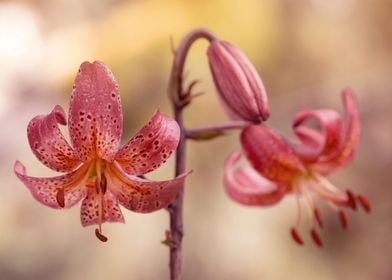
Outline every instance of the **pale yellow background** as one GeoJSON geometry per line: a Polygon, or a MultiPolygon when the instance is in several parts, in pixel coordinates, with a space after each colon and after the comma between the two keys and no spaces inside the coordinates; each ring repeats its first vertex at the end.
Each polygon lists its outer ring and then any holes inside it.
{"type": "MultiPolygon", "coordinates": [[[[208,0],[192,1],[170,0],[155,1],[87,0],[33,0],[29,1],[0,1],[0,279],[57,279],[61,280],[98,279],[168,279],[168,249],[160,243],[168,226],[168,215],[164,210],[146,216],[123,210],[127,224],[104,224],[104,231],[110,241],[104,245],[96,239],[92,228],[81,228],[79,217],[79,206],[63,211],[55,211],[40,205],[14,176],[12,166],[17,158],[27,166],[29,174],[43,176],[54,174],[38,162],[30,151],[25,128],[32,117],[49,112],[57,104],[61,104],[67,111],[72,83],[80,63],[85,60],[102,60],[108,64],[119,82],[124,113],[124,141],[140,128],[158,106],[167,114],[171,114],[170,105],[166,97],[166,88],[171,64],[170,37],[177,43],[186,32],[196,27],[207,27],[220,37],[239,46],[256,66],[268,91],[272,115],[268,123],[287,136],[291,137],[291,117],[301,107],[329,107],[341,110],[340,89],[350,84],[358,93],[362,125],[361,143],[353,163],[330,178],[336,186],[367,194],[372,203],[373,213],[367,216],[363,211],[349,212],[350,224],[347,233],[341,229],[336,214],[327,207],[321,207],[326,227],[322,234],[326,248],[321,250],[312,245],[306,233],[311,223],[305,221],[300,229],[308,244],[301,249],[290,240],[289,229],[295,222],[295,202],[292,196],[272,208],[247,208],[233,202],[225,195],[222,184],[223,163],[228,153],[239,148],[238,133],[207,143],[191,143],[188,147],[188,168],[195,171],[187,180],[185,205],[184,279],[298,279],[343,280],[392,279],[392,193],[391,189],[392,173],[392,80],[392,22],[390,1],[320,0],[208,0]]],[[[186,111],[186,122],[189,127],[226,121],[225,115],[221,112],[209,72],[205,53],[207,44],[201,41],[192,49],[187,66],[189,80],[202,79],[196,90],[207,92],[186,111]]],[[[171,178],[174,161],[170,161],[149,177],[157,179],[171,178]]]]}

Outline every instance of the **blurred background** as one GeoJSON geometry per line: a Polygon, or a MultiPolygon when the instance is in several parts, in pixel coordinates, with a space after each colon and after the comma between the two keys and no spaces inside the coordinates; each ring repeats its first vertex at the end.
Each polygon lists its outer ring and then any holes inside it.
{"type": "MultiPolygon", "coordinates": [[[[269,95],[272,116],[268,122],[287,137],[292,137],[291,118],[298,109],[306,107],[327,107],[342,110],[340,90],[349,84],[358,94],[362,124],[361,144],[351,166],[329,177],[335,185],[344,189],[348,187],[369,197],[373,208],[370,216],[361,211],[349,212],[350,226],[346,232],[341,228],[336,213],[322,206],[326,227],[321,234],[326,246],[320,250],[313,245],[306,234],[309,224],[303,223],[301,230],[307,246],[299,247],[290,239],[289,229],[295,222],[295,200],[291,196],[271,208],[248,208],[231,201],[225,194],[222,183],[223,165],[228,153],[239,148],[238,133],[209,142],[189,144],[187,168],[195,171],[187,181],[185,200],[184,279],[322,279],[392,279],[392,204],[388,199],[392,199],[392,96],[392,34],[391,1],[317,0],[209,0],[189,1],[173,0],[159,1],[85,0],[0,1],[0,177],[0,279],[77,279],[168,279],[168,249],[160,243],[168,226],[168,215],[164,210],[148,215],[136,214],[123,209],[126,224],[104,224],[104,232],[110,239],[105,245],[94,237],[94,228],[81,228],[78,206],[62,211],[56,211],[40,205],[16,178],[12,169],[15,160],[19,159],[26,165],[29,174],[40,177],[55,175],[35,158],[29,148],[26,133],[27,124],[32,117],[47,113],[58,103],[67,111],[73,80],[82,61],[102,60],[111,68],[119,83],[124,113],[123,143],[141,127],[158,107],[167,114],[172,114],[166,91],[172,59],[170,37],[176,45],[186,33],[196,27],[206,27],[220,37],[239,46],[258,69],[269,95]]],[[[196,90],[207,93],[196,100],[186,112],[187,127],[223,122],[227,119],[220,109],[206,60],[206,41],[194,44],[187,62],[188,81],[202,79],[196,90]]],[[[173,159],[149,177],[156,179],[167,179],[173,175],[173,159]]]]}

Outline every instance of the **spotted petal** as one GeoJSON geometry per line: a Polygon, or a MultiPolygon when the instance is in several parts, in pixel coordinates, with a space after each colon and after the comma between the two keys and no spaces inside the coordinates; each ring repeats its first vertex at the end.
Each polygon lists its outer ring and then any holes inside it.
{"type": "Polygon", "coordinates": [[[141,175],[154,170],[164,163],[176,148],[180,137],[180,130],[176,121],[162,114],[157,110],[147,124],[125,145],[120,149],[115,159],[128,174],[137,175],[141,175]]]}
{"type": "Polygon", "coordinates": [[[69,172],[75,169],[81,163],[77,155],[64,138],[58,126],[58,124],[66,125],[66,117],[63,108],[57,104],[50,114],[37,116],[30,121],[27,130],[28,138],[31,149],[38,159],[44,164],[55,171],[64,172],[69,172]]]}
{"type": "Polygon", "coordinates": [[[105,222],[116,222],[125,223],[124,218],[120,209],[116,198],[109,190],[104,194],[101,193],[99,194],[96,193],[95,188],[88,188],[87,195],[85,199],[83,200],[81,208],[81,222],[83,226],[85,226],[97,224],[101,224],[105,222]]]}
{"type": "Polygon", "coordinates": [[[298,155],[304,155],[303,159],[312,162],[319,160],[329,159],[338,153],[342,140],[342,122],[341,118],[335,110],[325,109],[313,110],[305,109],[298,112],[295,116],[293,122],[293,127],[295,132],[301,141],[303,145],[295,146],[298,155]],[[316,120],[320,126],[320,130],[308,127],[306,124],[312,119],[316,120]]]}
{"type": "Polygon", "coordinates": [[[31,177],[26,175],[26,169],[24,165],[18,161],[16,161],[14,167],[14,171],[16,175],[26,186],[30,191],[35,199],[47,206],[58,209],[63,207],[59,206],[58,196],[58,192],[64,190],[64,208],[70,208],[82,199],[85,195],[85,190],[84,185],[86,181],[88,173],[88,167],[83,166],[77,170],[64,175],[50,178],[41,178],[31,177]]]}
{"type": "Polygon", "coordinates": [[[226,191],[232,199],[239,203],[250,206],[267,206],[272,205],[281,200],[288,190],[284,185],[275,183],[262,176],[251,167],[241,167],[236,169],[235,165],[241,157],[241,152],[233,152],[227,160],[225,165],[224,182],[226,191]]]}
{"type": "Polygon", "coordinates": [[[107,179],[108,189],[110,189],[117,198],[120,204],[129,210],[142,213],[147,213],[155,211],[165,207],[171,203],[184,183],[185,177],[190,173],[183,174],[171,180],[163,181],[152,181],[140,178],[136,176],[127,174],[116,161],[114,164],[109,166],[105,171],[105,175],[107,179]]]}
{"type": "Polygon", "coordinates": [[[360,122],[359,117],[358,106],[355,94],[353,90],[349,88],[343,89],[342,96],[344,105],[345,113],[345,120],[343,132],[343,139],[341,143],[339,151],[333,158],[323,161],[316,163],[313,168],[319,172],[323,174],[327,174],[336,169],[344,166],[351,162],[359,143],[360,129],[360,122]]]}
{"type": "Polygon", "coordinates": [[[93,63],[85,62],[81,65],[74,84],[74,88],[70,103],[69,124],[70,137],[73,145],[83,162],[96,156],[109,161],[112,161],[117,151],[122,133],[122,112],[119,93],[117,84],[110,70],[101,62],[94,61],[93,63]]]}
{"type": "Polygon", "coordinates": [[[242,130],[241,137],[241,143],[245,155],[255,170],[259,172],[261,175],[274,182],[289,185],[298,173],[305,171],[304,167],[299,159],[288,144],[274,132],[264,125],[251,125],[242,130]]]}

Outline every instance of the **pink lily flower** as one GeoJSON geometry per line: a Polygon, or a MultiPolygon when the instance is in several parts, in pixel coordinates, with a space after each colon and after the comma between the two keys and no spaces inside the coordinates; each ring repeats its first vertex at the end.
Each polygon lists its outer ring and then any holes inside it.
{"type": "Polygon", "coordinates": [[[241,152],[233,152],[228,158],[225,168],[225,187],[229,196],[236,201],[245,205],[260,206],[268,206],[276,204],[287,194],[296,194],[298,211],[296,224],[291,230],[292,239],[302,246],[303,241],[297,231],[301,220],[301,200],[302,198],[309,211],[313,224],[310,234],[314,242],[321,247],[322,242],[316,230],[317,226],[321,228],[323,225],[320,213],[314,201],[314,197],[320,198],[327,202],[339,215],[343,228],[347,228],[348,220],[343,208],[347,207],[355,210],[357,202],[369,213],[370,205],[367,199],[362,195],[354,195],[350,190],[342,191],[337,188],[328,181],[325,176],[336,170],[345,166],[352,160],[359,142],[360,124],[355,93],[347,87],[342,93],[345,111],[344,122],[336,111],[328,109],[312,110],[301,110],[294,117],[293,125],[294,131],[299,138],[300,144],[292,144],[264,125],[249,125],[241,132],[241,141],[243,152],[252,166],[234,167],[241,157],[241,152]],[[312,128],[306,124],[312,119],[318,122],[320,128],[312,128]]]}
{"type": "Polygon", "coordinates": [[[95,234],[102,241],[108,241],[102,233],[102,222],[125,222],[119,204],[132,211],[143,213],[149,213],[165,207],[172,201],[183,184],[187,174],[183,174],[172,180],[155,182],[145,179],[142,175],[154,170],[164,163],[176,148],[180,137],[180,130],[177,123],[157,110],[147,124],[119,150],[122,131],[123,119],[118,86],[110,70],[101,62],[84,62],[80,67],[73,88],[73,92],[70,103],[68,126],[72,146],[67,143],[58,126],[67,124],[65,112],[58,104],[49,114],[37,116],[30,121],[27,130],[30,147],[39,160],[48,167],[56,171],[66,174],[50,178],[37,178],[26,175],[26,169],[22,163],[17,160],[14,166],[15,174],[31,192],[34,198],[43,204],[55,209],[70,208],[81,200],[81,222],[83,226],[98,225],[95,234]]]}

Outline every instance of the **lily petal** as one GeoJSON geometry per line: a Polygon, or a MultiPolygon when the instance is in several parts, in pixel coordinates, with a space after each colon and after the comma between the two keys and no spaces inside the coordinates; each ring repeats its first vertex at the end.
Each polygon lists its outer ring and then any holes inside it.
{"type": "Polygon", "coordinates": [[[317,154],[320,149],[320,146],[322,146],[323,140],[323,134],[318,131],[314,129],[310,128],[306,126],[300,126],[295,129],[295,132],[301,143],[302,144],[291,144],[297,155],[302,159],[307,162],[312,162],[315,158],[315,154],[317,154]]]}
{"type": "Polygon", "coordinates": [[[259,125],[251,125],[244,128],[241,134],[241,143],[245,155],[255,170],[268,179],[274,182],[289,186],[298,173],[305,172],[305,168],[290,146],[285,141],[269,128],[261,124],[259,125]]]}
{"type": "Polygon", "coordinates": [[[342,97],[344,105],[345,116],[345,120],[343,134],[343,139],[341,143],[340,150],[333,158],[318,162],[319,163],[314,164],[313,169],[325,175],[337,169],[345,166],[350,163],[353,158],[359,143],[360,131],[360,124],[357,100],[354,91],[350,88],[345,88],[342,93],[342,97]]]}
{"type": "Polygon", "coordinates": [[[58,127],[58,124],[66,125],[66,117],[63,108],[58,105],[48,114],[34,117],[30,122],[27,129],[28,138],[31,149],[37,158],[44,164],[55,171],[64,172],[69,172],[75,169],[81,163],[77,155],[67,142],[58,127]]]}
{"type": "Polygon", "coordinates": [[[128,174],[137,175],[141,175],[153,171],[166,161],[176,148],[178,144],[180,136],[180,129],[176,121],[164,115],[158,109],[149,121],[127,144],[123,146],[117,154],[115,159],[128,174]]]}
{"type": "Polygon", "coordinates": [[[181,175],[171,180],[163,181],[152,181],[140,178],[136,176],[127,174],[116,161],[115,163],[106,168],[105,173],[107,180],[108,187],[117,198],[120,204],[131,211],[143,213],[149,213],[165,207],[173,201],[181,187],[184,185],[184,181],[189,172],[181,175]]]}
{"type": "Polygon", "coordinates": [[[342,130],[343,127],[341,117],[335,110],[325,109],[313,110],[305,109],[300,111],[294,116],[293,123],[293,127],[294,131],[302,142],[302,145],[295,148],[300,156],[302,151],[306,150],[306,156],[304,159],[311,162],[318,160],[329,159],[338,153],[343,139],[342,130]],[[314,118],[319,124],[320,130],[311,128],[306,125],[306,123],[314,118]],[[314,130],[313,134],[308,130],[314,130]],[[309,143],[310,138],[313,140],[309,143]],[[304,128],[308,128],[307,132],[304,128]],[[321,137],[315,135],[317,135],[317,132],[321,137]]]}
{"type": "Polygon", "coordinates": [[[84,185],[87,179],[88,173],[88,167],[83,166],[77,170],[61,176],[46,178],[39,178],[27,176],[25,166],[20,162],[16,160],[14,167],[14,171],[16,175],[26,186],[30,191],[35,199],[45,205],[55,209],[64,208],[70,208],[82,199],[85,195],[85,189],[84,185]],[[57,197],[58,192],[63,190],[64,197],[64,207],[60,206],[57,197]]]}
{"type": "Polygon", "coordinates": [[[93,63],[85,62],[81,65],[74,84],[74,88],[70,103],[69,120],[69,130],[72,143],[80,158],[84,161],[91,159],[97,156],[108,161],[112,161],[118,149],[122,132],[122,112],[118,87],[113,75],[106,65],[101,62],[94,61],[93,63]]]}
{"type": "Polygon", "coordinates": [[[224,177],[225,189],[229,196],[234,200],[239,203],[250,206],[267,206],[272,205],[280,201],[286,193],[287,189],[284,185],[275,183],[262,176],[251,167],[241,167],[236,169],[235,165],[241,157],[241,152],[233,152],[226,161],[224,177]]]}
{"type": "Polygon", "coordinates": [[[85,226],[97,224],[101,224],[105,222],[117,222],[124,223],[125,221],[120,208],[118,202],[116,198],[109,190],[104,194],[97,194],[94,188],[88,188],[88,192],[86,198],[83,200],[81,208],[81,220],[82,226],[85,226]],[[100,207],[102,207],[101,210],[103,212],[100,212],[100,207]]]}

